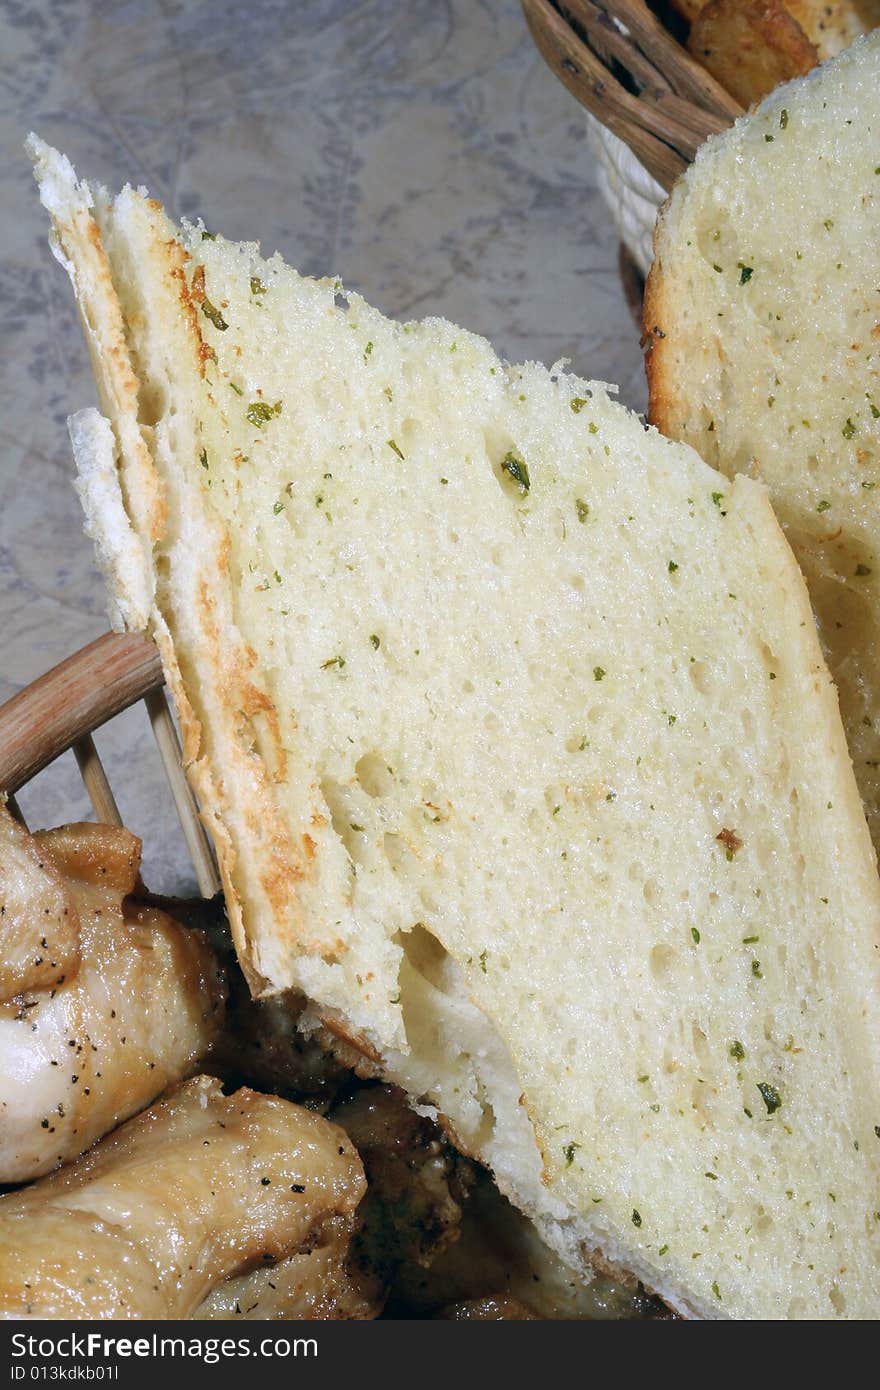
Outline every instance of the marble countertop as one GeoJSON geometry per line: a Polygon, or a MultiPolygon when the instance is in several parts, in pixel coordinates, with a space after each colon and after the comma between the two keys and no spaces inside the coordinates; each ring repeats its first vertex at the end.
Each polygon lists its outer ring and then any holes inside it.
{"type": "MultiPolygon", "coordinates": [[[[546,67],[530,40],[517,0],[171,0],[0,0],[2,165],[0,307],[2,402],[0,488],[0,702],[107,628],[102,590],[73,489],[65,417],[96,398],[68,281],[46,248],[47,227],[21,143],[30,128],[64,150],[83,174],[112,186],[143,183],[176,214],[196,215],[233,238],[257,239],[308,274],[335,274],[387,313],[403,318],[441,314],[485,335],[510,359],[570,360],[578,373],[619,383],[622,401],[643,410],[645,391],[638,337],[617,273],[617,236],[599,192],[581,110],[546,67]]],[[[143,709],[136,707],[96,736],[125,820],[145,840],[145,878],[157,890],[186,890],[193,882],[143,709]]],[[[31,824],[52,824],[89,814],[71,754],[26,787],[20,799],[31,824]]]]}

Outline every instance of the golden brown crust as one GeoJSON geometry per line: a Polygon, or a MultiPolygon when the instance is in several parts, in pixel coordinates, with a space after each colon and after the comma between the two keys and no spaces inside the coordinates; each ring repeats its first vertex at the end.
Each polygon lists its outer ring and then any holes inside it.
{"type": "Polygon", "coordinates": [[[666,217],[670,204],[668,199],[660,210],[654,232],[654,258],[646,280],[643,302],[642,331],[642,342],[648,390],[648,421],[672,438],[671,409],[671,397],[665,376],[667,358],[670,348],[665,323],[666,309],[662,253],[662,242],[666,217]]]}
{"type": "Polygon", "coordinates": [[[33,838],[40,851],[48,856],[59,871],[67,877],[115,889],[124,896],[133,892],[137,883],[141,860],[142,841],[123,827],[83,822],[69,824],[49,830],[35,832],[33,838]]]}
{"type": "Polygon", "coordinates": [[[163,535],[165,519],[164,491],[138,427],[139,383],[131,365],[120,304],[114,290],[111,271],[98,224],[88,211],[71,206],[66,219],[53,214],[53,234],[73,281],[103,413],[110,419],[121,452],[120,483],[127,512],[145,545],[163,535]]]}
{"type": "Polygon", "coordinates": [[[746,107],[758,101],[780,83],[805,74],[819,62],[818,51],[780,0],[709,0],[694,20],[688,39],[687,48],[727,90],[746,107]]]}

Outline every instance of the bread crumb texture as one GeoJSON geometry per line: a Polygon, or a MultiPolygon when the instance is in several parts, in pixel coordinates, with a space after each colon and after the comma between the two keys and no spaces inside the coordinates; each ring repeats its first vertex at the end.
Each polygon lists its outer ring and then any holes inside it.
{"type": "Polygon", "coordinates": [[[828,661],[836,683],[854,765],[876,846],[880,840],[880,335],[880,35],[879,29],[803,81],[781,89],[724,136],[708,142],[674,192],[657,229],[655,262],[646,295],[651,417],[670,437],[688,441],[725,473],[747,472],[765,481],[808,582],[828,661]]]}
{"type": "Polygon", "coordinates": [[[304,280],[278,258],[190,227],[178,233],[155,204],[130,189],[95,207],[139,389],[138,420],[166,506],[163,533],[150,543],[156,631],[183,723],[190,771],[218,846],[238,947],[256,989],[302,988],[319,1018],[358,1039],[481,1159],[570,1260],[594,1251],[635,1273],[689,1315],[746,1317],[870,1316],[878,1311],[880,1112],[878,1105],[878,886],[873,856],[802,579],[759,484],[727,479],[617,405],[605,386],[537,365],[507,366],[482,339],[440,320],[395,324],[332,280],[304,280]]]}

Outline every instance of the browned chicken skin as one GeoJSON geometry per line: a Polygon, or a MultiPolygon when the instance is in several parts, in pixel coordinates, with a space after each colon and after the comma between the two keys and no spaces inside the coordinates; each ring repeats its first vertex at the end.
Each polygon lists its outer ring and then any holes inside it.
{"type": "Polygon", "coordinates": [[[168,1085],[190,1074],[215,1040],[223,1017],[224,987],[215,954],[204,933],[185,929],[162,912],[125,900],[137,882],[141,841],[123,829],[86,824],[30,835],[0,812],[0,950],[6,994],[0,1009],[0,1184],[27,1181],[73,1158],[117,1124],[145,1106],[168,1085]],[[46,962],[54,963],[50,980],[45,973],[46,962]]]}
{"type": "Polygon", "coordinates": [[[343,1130],[301,1107],[244,1089],[225,1097],[217,1080],[199,1076],[131,1121],[71,1165],[17,1193],[0,1198],[0,1317],[177,1319],[191,1316],[225,1279],[281,1265],[290,1256],[331,1251],[331,1258],[315,1265],[322,1271],[346,1247],[366,1181],[357,1154],[343,1130]]]}
{"type": "Polygon", "coordinates": [[[63,879],[49,856],[41,851],[39,844],[0,804],[0,1004],[23,993],[56,985],[78,968],[80,955],[80,937],[78,917],[63,879]]]}

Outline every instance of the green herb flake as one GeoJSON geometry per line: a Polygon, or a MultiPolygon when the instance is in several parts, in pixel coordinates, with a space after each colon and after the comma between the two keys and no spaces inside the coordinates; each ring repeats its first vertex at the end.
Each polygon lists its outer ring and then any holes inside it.
{"type": "Polygon", "coordinates": [[[510,450],[502,460],[501,467],[513,480],[519,487],[522,494],[528,494],[530,487],[529,471],[525,462],[510,450]]]}
{"type": "Polygon", "coordinates": [[[823,499],[816,505],[816,511],[821,513],[831,509],[831,503],[828,499],[823,499]]]}
{"type": "Polygon", "coordinates": [[[479,955],[480,968],[483,973],[487,973],[487,957],[488,953],[485,948],[479,955]]]}
{"type": "Polygon", "coordinates": [[[751,267],[741,262],[738,262],[738,267],[740,271],[739,284],[744,285],[750,281],[754,273],[754,269],[751,267]]]}
{"type": "Polygon", "coordinates": [[[872,572],[871,568],[862,563],[858,563],[854,572],[856,577],[862,577],[869,576],[872,572]]]}
{"type": "Polygon", "coordinates": [[[335,666],[340,670],[344,668],[345,664],[345,657],[338,655],[329,659],[321,664],[321,669],[324,670],[335,666]]]}
{"type": "Polygon", "coordinates": [[[606,671],[600,666],[595,666],[593,669],[594,680],[598,682],[602,680],[606,675],[606,671]]]}
{"type": "Polygon", "coordinates": [[[753,944],[759,941],[759,935],[750,935],[742,938],[742,944],[753,944]]]}
{"type": "Polygon", "coordinates": [[[282,410],[282,403],[278,400],[273,406],[264,401],[255,401],[250,404],[246,411],[246,417],[249,422],[258,428],[262,428],[276,416],[280,415],[282,410]]]}
{"type": "Polygon", "coordinates": [[[257,275],[250,277],[250,289],[253,296],[260,296],[267,293],[268,288],[257,275]]]}
{"type": "Polygon", "coordinates": [[[205,315],[219,331],[226,331],[228,328],[228,324],[223,317],[219,309],[214,306],[210,300],[206,297],[202,302],[202,311],[205,315]]]}
{"type": "Polygon", "coordinates": [[[678,570],[679,566],[676,562],[670,559],[667,566],[668,571],[670,574],[674,573],[678,570]]]}
{"type": "Polygon", "coordinates": [[[714,505],[720,508],[721,503],[724,499],[725,494],[716,491],[711,494],[711,499],[714,505]]]}
{"type": "Polygon", "coordinates": [[[572,411],[577,414],[587,405],[587,401],[585,398],[577,397],[570,398],[569,404],[572,411]]]}
{"type": "Polygon", "coordinates": [[[711,1286],[714,1296],[720,1301],[722,1301],[722,1297],[720,1291],[717,1281],[714,1281],[711,1286]]]}
{"type": "Polygon", "coordinates": [[[704,1173],[704,1177],[712,1181],[718,1181],[718,1175],[711,1171],[707,1171],[704,1173]]]}
{"type": "Polygon", "coordinates": [[[638,1228],[642,1227],[642,1219],[641,1215],[637,1209],[633,1209],[631,1219],[634,1226],[638,1228]]]}
{"type": "Polygon", "coordinates": [[[580,499],[576,499],[575,504],[578,520],[583,524],[588,519],[590,511],[589,505],[584,501],[580,499]]]}
{"type": "Polygon", "coordinates": [[[209,468],[207,453],[206,448],[202,448],[200,452],[199,458],[201,466],[206,470],[209,468]]]}
{"type": "Polygon", "coordinates": [[[664,1256],[668,1253],[669,1249],[668,1244],[664,1244],[659,1248],[658,1252],[658,1256],[664,1256]]]}
{"type": "Polygon", "coordinates": [[[405,456],[399,446],[394,439],[387,439],[387,444],[398,457],[403,461],[405,460],[405,456]]]}
{"type": "Polygon", "coordinates": [[[277,516],[284,511],[284,504],[279,500],[274,503],[273,508],[273,514],[277,516]]]}
{"type": "Polygon", "coordinates": [[[700,931],[695,927],[690,928],[690,933],[695,944],[700,944],[701,938],[700,931]]]}
{"type": "Polygon", "coordinates": [[[757,1087],[764,1101],[768,1114],[772,1114],[781,1107],[782,1101],[778,1091],[774,1086],[766,1082],[757,1083],[757,1087]]]}
{"type": "Polygon", "coordinates": [[[379,636],[376,634],[371,634],[369,639],[374,650],[379,650],[381,643],[379,636]]]}
{"type": "Polygon", "coordinates": [[[773,142],[775,137],[769,133],[765,133],[764,138],[765,142],[773,142]]]}
{"type": "Polygon", "coordinates": [[[598,434],[598,426],[595,422],[591,421],[588,427],[589,433],[594,434],[598,434]]]}
{"type": "MultiPolygon", "coordinates": [[[[563,1147],[563,1152],[566,1162],[566,1168],[571,1167],[573,1163],[575,1150],[582,1147],[575,1142],[570,1142],[563,1147]]],[[[592,1199],[595,1201],[601,1201],[601,1199],[592,1199]]]]}
{"type": "Polygon", "coordinates": [[[834,226],[834,221],[831,217],[823,221],[823,225],[825,229],[830,231],[834,226]]]}
{"type": "Polygon", "coordinates": [[[848,440],[852,438],[856,432],[856,427],[852,420],[848,417],[841,431],[844,438],[848,440]]]}
{"type": "Polygon", "coordinates": [[[872,418],[876,419],[880,418],[880,409],[873,402],[869,402],[869,406],[872,418]]]}
{"type": "Polygon", "coordinates": [[[203,229],[201,233],[201,237],[202,241],[216,241],[216,234],[208,232],[209,231],[203,229]]]}
{"type": "Polygon", "coordinates": [[[373,351],[374,345],[372,341],[368,341],[364,349],[363,357],[366,364],[373,351]]]}
{"type": "Polygon", "coordinates": [[[751,963],[751,969],[752,973],[756,978],[763,979],[763,975],[761,965],[759,960],[753,959],[751,963]]]}
{"type": "Polygon", "coordinates": [[[230,381],[229,384],[230,388],[241,398],[244,394],[243,388],[242,388],[234,382],[230,381]]]}
{"type": "Polygon", "coordinates": [[[779,124],[782,129],[787,129],[789,117],[787,108],[783,108],[780,113],[779,124]]]}

